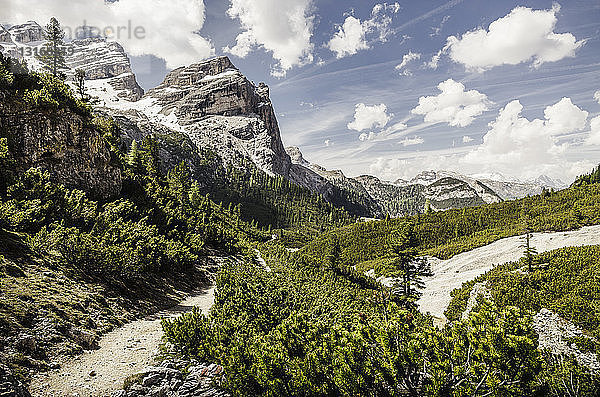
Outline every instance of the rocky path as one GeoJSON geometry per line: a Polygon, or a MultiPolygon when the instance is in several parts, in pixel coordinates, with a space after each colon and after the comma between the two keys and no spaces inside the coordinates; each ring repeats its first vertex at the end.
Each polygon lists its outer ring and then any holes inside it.
{"type": "MultiPolygon", "coordinates": [[[[455,256],[448,260],[441,260],[431,257],[432,269],[435,275],[425,279],[425,285],[422,298],[417,302],[422,312],[429,312],[441,322],[445,322],[444,312],[451,300],[450,292],[455,289],[461,287],[462,283],[471,280],[488,271],[495,265],[518,260],[523,256],[522,238],[519,236],[502,239],[491,244],[455,256]]],[[[532,246],[540,253],[560,248],[572,246],[595,245],[600,244],[600,225],[583,228],[579,230],[567,232],[535,233],[531,241],[532,246]]]]}
{"type": "Polygon", "coordinates": [[[153,364],[153,358],[161,341],[162,335],[161,319],[176,317],[183,313],[191,311],[193,307],[198,307],[206,314],[214,302],[214,286],[210,286],[202,291],[192,295],[177,306],[144,319],[132,322],[105,335],[100,341],[98,350],[86,351],[83,355],[63,364],[61,368],[39,376],[34,379],[30,387],[30,391],[33,397],[61,397],[65,396],[92,397],[98,397],[109,396],[112,391],[120,389],[123,385],[123,381],[129,376],[136,373],[153,364]]]}

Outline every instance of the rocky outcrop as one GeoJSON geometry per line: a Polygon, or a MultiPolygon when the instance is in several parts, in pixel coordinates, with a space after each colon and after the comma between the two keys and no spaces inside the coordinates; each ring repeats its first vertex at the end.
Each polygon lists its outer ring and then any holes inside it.
{"type": "Polygon", "coordinates": [[[112,392],[111,397],[134,397],[157,396],[198,397],[225,397],[230,395],[219,387],[224,377],[223,369],[220,365],[213,364],[199,363],[195,361],[175,360],[166,360],[161,363],[159,367],[151,367],[133,376],[138,382],[128,386],[126,390],[112,392]],[[188,368],[184,373],[183,368],[188,368]]]}
{"type": "Polygon", "coordinates": [[[465,182],[454,178],[447,177],[439,180],[426,187],[423,193],[424,197],[430,200],[433,209],[438,210],[443,210],[482,205],[486,203],[479,195],[475,189],[465,182]]]}
{"type": "Polygon", "coordinates": [[[0,26],[0,43],[11,43],[12,41],[10,33],[2,26],[0,26]]]}
{"type": "Polygon", "coordinates": [[[11,26],[8,30],[11,36],[13,41],[24,44],[40,42],[44,40],[44,31],[42,27],[37,23],[33,21],[28,21],[27,23],[18,25],[11,26]]]}
{"type": "Polygon", "coordinates": [[[86,79],[93,80],[103,80],[108,79],[107,83],[117,92],[117,96],[131,101],[135,101],[141,98],[144,93],[143,89],[139,86],[132,71],[129,59],[121,45],[115,42],[109,42],[102,38],[86,38],[88,39],[75,40],[71,43],[72,55],[66,57],[66,62],[72,74],[75,70],[80,69],[86,71],[86,79]]]}
{"type": "Polygon", "coordinates": [[[14,375],[9,368],[1,364],[0,365],[0,396],[5,397],[31,397],[25,386],[14,375]]]}
{"type": "Polygon", "coordinates": [[[600,373],[600,362],[596,353],[588,352],[583,352],[569,339],[576,338],[592,338],[587,336],[574,324],[561,318],[557,314],[546,308],[542,308],[534,317],[532,327],[539,336],[539,348],[550,351],[552,354],[566,356],[574,356],[579,364],[586,367],[596,374],[600,373]]]}
{"type": "Polygon", "coordinates": [[[15,171],[21,173],[32,167],[39,167],[49,172],[52,180],[70,187],[85,191],[94,197],[107,198],[117,195],[121,188],[121,171],[111,161],[111,155],[100,133],[88,125],[82,117],[67,110],[61,110],[50,112],[29,108],[12,107],[2,102],[0,106],[0,136],[8,139],[9,150],[16,164],[15,171]]]}

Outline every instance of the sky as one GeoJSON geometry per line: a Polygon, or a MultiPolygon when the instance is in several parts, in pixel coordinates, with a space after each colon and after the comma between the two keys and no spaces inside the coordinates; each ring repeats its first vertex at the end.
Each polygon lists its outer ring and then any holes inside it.
{"type": "Polygon", "coordinates": [[[108,3],[101,0],[1,0],[0,20],[12,23],[55,15],[65,24],[78,27],[83,19],[96,26],[143,26],[144,38],[118,37],[132,59],[132,65],[142,86],[147,89],[159,84],[168,70],[217,55],[227,55],[250,80],[268,83],[285,145],[299,146],[306,159],[330,169],[340,169],[348,176],[371,174],[386,180],[407,179],[424,170],[447,170],[478,175],[498,173],[525,180],[544,174],[568,182],[600,163],[600,0],[522,1],[454,0],[450,1],[276,0],[121,0],[108,3]]]}

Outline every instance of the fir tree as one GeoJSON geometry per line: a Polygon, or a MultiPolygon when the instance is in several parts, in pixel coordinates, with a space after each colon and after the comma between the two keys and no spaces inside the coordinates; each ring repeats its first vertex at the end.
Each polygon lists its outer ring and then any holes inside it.
{"type": "Polygon", "coordinates": [[[393,270],[389,275],[397,280],[392,288],[392,293],[397,297],[407,306],[413,306],[414,302],[420,295],[419,289],[423,288],[423,284],[422,277],[431,276],[432,274],[430,265],[426,258],[416,256],[418,252],[416,248],[418,242],[414,234],[412,225],[400,232],[396,232],[391,238],[387,245],[388,254],[392,257],[391,263],[393,270]]]}
{"type": "Polygon", "coordinates": [[[65,34],[57,19],[53,17],[48,24],[45,29],[44,35],[47,42],[44,46],[39,56],[40,61],[44,63],[47,71],[55,77],[63,79],[67,77],[60,71],[68,68],[67,67],[65,59],[65,47],[64,40],[65,34]]]}
{"type": "Polygon", "coordinates": [[[85,85],[86,73],[85,71],[81,69],[77,69],[76,71],[75,78],[75,83],[77,91],[82,101],[87,102],[88,98],[86,91],[85,85]]]}
{"type": "Polygon", "coordinates": [[[526,261],[528,267],[528,271],[533,272],[534,258],[537,254],[536,248],[531,246],[531,241],[532,233],[527,223],[526,225],[525,234],[523,237],[523,243],[521,247],[524,249],[524,257],[526,261]]]}

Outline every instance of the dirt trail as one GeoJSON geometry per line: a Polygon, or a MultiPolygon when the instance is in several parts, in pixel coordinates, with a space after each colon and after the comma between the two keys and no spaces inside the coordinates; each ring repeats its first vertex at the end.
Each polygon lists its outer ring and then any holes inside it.
{"type": "Polygon", "coordinates": [[[191,311],[193,307],[199,307],[203,313],[207,313],[214,303],[214,286],[209,286],[204,291],[194,294],[183,301],[177,306],[144,319],[132,322],[105,335],[100,341],[98,350],[88,351],[76,358],[63,364],[61,368],[38,376],[33,380],[30,390],[33,397],[60,397],[67,396],[92,397],[109,396],[112,391],[120,389],[127,377],[140,371],[152,364],[162,337],[161,318],[175,318],[183,313],[191,311]]]}
{"type": "MultiPolygon", "coordinates": [[[[431,258],[432,268],[434,276],[425,279],[425,285],[422,298],[417,302],[422,312],[428,312],[444,323],[445,319],[443,313],[451,301],[450,292],[456,288],[460,287],[462,283],[471,280],[488,271],[495,265],[518,260],[523,256],[522,240],[521,236],[502,239],[491,244],[455,256],[448,260],[440,260],[436,258],[431,258]]],[[[600,244],[600,225],[583,228],[579,230],[567,232],[535,233],[531,241],[532,246],[540,253],[560,248],[572,246],[595,245],[600,244]]]]}

